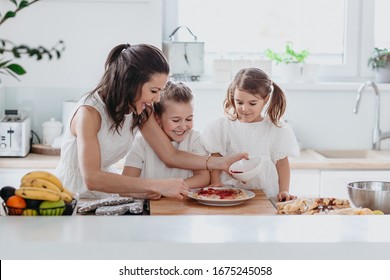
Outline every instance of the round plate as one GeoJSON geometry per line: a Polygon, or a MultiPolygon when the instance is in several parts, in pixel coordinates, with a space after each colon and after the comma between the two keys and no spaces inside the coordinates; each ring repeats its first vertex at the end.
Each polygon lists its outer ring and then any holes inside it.
{"type": "MultiPolygon", "coordinates": [[[[188,196],[193,199],[195,199],[198,203],[209,206],[233,206],[241,204],[246,201],[253,198],[256,195],[251,191],[243,189],[240,189],[246,193],[246,197],[245,198],[233,199],[211,199],[199,198],[194,196],[195,192],[199,190],[200,189],[194,189],[193,192],[189,192],[188,196]]],[[[225,188],[220,188],[223,189],[225,188]]]]}

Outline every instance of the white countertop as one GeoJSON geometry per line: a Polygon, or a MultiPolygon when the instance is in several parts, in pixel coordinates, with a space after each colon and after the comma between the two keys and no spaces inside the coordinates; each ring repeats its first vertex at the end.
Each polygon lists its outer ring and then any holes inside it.
{"type": "Polygon", "coordinates": [[[147,260],[158,259],[390,259],[390,215],[378,216],[320,216],[315,216],[136,216],[105,217],[87,216],[47,217],[0,217],[0,259],[143,259],[147,260]]]}

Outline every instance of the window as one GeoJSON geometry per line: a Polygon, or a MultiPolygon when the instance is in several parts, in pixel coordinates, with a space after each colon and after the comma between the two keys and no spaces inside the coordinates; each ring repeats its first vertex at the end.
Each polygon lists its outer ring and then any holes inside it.
{"type": "MultiPolygon", "coordinates": [[[[291,41],[297,50],[308,49],[310,53],[308,62],[321,63],[320,76],[323,80],[357,80],[372,74],[366,66],[366,61],[374,46],[389,46],[390,42],[387,29],[389,25],[389,20],[385,13],[390,9],[390,2],[386,0],[298,0],[294,1],[284,0],[243,0],[237,1],[209,0],[166,0],[165,4],[170,8],[166,8],[165,35],[177,26],[184,25],[189,27],[198,36],[198,40],[205,42],[206,75],[208,66],[214,58],[223,56],[247,58],[261,57],[265,49],[270,48],[277,51],[281,51],[287,41],[291,41]]],[[[177,37],[181,40],[188,40],[187,35],[182,33],[177,37]]]]}
{"type": "Polygon", "coordinates": [[[375,3],[375,27],[374,38],[375,42],[374,46],[380,48],[386,48],[390,49],[390,41],[389,28],[390,22],[388,13],[390,9],[390,2],[387,0],[376,0],[375,3]]]}
{"type": "Polygon", "coordinates": [[[283,0],[240,0],[239,2],[222,0],[187,0],[178,2],[178,19],[179,25],[190,26],[199,36],[199,40],[206,41],[205,51],[209,53],[234,55],[251,54],[259,56],[268,48],[279,51],[283,51],[287,41],[292,41],[295,49],[310,49],[311,57],[324,63],[335,64],[343,63],[344,16],[345,12],[345,3],[341,0],[297,0],[293,1],[283,0]]]}

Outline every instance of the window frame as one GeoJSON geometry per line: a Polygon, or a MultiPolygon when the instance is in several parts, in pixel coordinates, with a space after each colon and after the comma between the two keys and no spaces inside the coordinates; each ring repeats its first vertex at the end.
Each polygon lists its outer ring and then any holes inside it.
{"type": "MultiPolygon", "coordinates": [[[[367,0],[346,0],[345,33],[345,42],[344,46],[345,62],[341,65],[321,65],[319,72],[319,81],[357,81],[372,78],[373,74],[366,63],[374,46],[374,33],[375,1],[367,0]]],[[[169,37],[171,31],[175,29],[178,25],[178,0],[164,0],[163,5],[163,41],[169,37]]]]}

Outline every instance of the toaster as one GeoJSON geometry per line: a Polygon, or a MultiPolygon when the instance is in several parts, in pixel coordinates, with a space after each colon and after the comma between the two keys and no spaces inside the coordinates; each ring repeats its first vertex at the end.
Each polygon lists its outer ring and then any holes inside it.
{"type": "Polygon", "coordinates": [[[0,157],[24,157],[28,154],[30,150],[31,141],[31,119],[25,116],[16,110],[5,110],[5,115],[2,119],[0,123],[0,157]]]}

